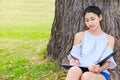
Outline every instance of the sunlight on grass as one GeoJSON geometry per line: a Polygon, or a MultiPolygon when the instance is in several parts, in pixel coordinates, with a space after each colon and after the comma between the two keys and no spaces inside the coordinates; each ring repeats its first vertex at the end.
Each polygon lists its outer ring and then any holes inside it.
{"type": "Polygon", "coordinates": [[[47,58],[46,57],[46,49],[48,41],[49,41],[51,28],[54,16],[54,5],[55,1],[53,0],[0,0],[0,45],[0,80],[64,80],[65,73],[61,70],[59,66],[58,61],[53,61],[47,58]]]}
{"type": "Polygon", "coordinates": [[[0,62],[0,79],[6,80],[4,79],[11,80],[35,80],[33,79],[40,80],[64,80],[65,73],[64,72],[60,70],[59,66],[58,61],[53,61],[45,57],[46,50],[45,48],[48,40],[44,41],[40,40],[29,40],[13,39],[7,39],[1,38],[0,41],[0,57],[1,55],[0,62]]]}
{"type": "Polygon", "coordinates": [[[0,27],[0,37],[3,38],[12,38],[29,39],[36,39],[45,38],[49,39],[50,33],[51,28],[54,14],[54,0],[9,0],[11,1],[7,0],[2,0],[0,4],[0,24],[1,22],[0,27]]]}
{"type": "Polygon", "coordinates": [[[47,26],[51,27],[52,22],[51,24],[52,20],[53,22],[54,10],[54,0],[2,0],[2,2],[0,4],[0,21],[1,25],[5,26],[3,25],[7,26],[7,24],[11,24],[15,26],[17,25],[18,26],[22,24],[23,26],[20,27],[25,27],[27,25],[34,25],[34,26],[38,25],[40,28],[40,25],[44,25],[44,27],[46,27],[45,24],[47,24],[47,26]]]}
{"type": "Polygon", "coordinates": [[[30,17],[30,18],[36,18],[36,19],[40,19],[40,18],[38,18],[39,15],[42,18],[44,17],[45,18],[49,19],[49,18],[53,18],[53,12],[54,12],[54,8],[53,7],[55,6],[53,4],[54,3],[54,0],[45,0],[43,1],[43,0],[39,0],[39,2],[37,2],[33,0],[34,1],[33,3],[30,2],[30,0],[26,0],[27,2],[21,1],[21,0],[17,1],[14,0],[14,1],[12,1],[10,0],[10,2],[7,1],[6,2],[3,1],[3,2],[0,3],[0,5],[1,7],[0,8],[1,11],[0,13],[1,16],[0,17],[2,17],[2,18],[8,18],[8,19],[11,19],[11,18],[20,18],[23,17],[23,18],[26,17],[25,19],[30,17]],[[15,16],[14,14],[16,14],[15,16]],[[49,18],[47,18],[48,16],[49,18]],[[47,17],[44,16],[47,16],[47,17]],[[5,7],[3,8],[3,7],[5,7]],[[34,16],[32,17],[32,16],[34,16]],[[20,2],[19,1],[20,1],[20,2]],[[10,14],[10,15],[9,15],[10,14]],[[10,18],[9,17],[10,17],[10,18]]]}

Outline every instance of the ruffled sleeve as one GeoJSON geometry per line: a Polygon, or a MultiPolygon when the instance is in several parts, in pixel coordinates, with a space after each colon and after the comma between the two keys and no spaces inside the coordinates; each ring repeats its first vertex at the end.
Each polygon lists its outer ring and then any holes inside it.
{"type": "Polygon", "coordinates": [[[68,56],[69,61],[72,57],[74,57],[78,59],[80,58],[81,46],[81,44],[76,44],[78,45],[74,45],[71,50],[69,55],[68,56]]]}
{"type": "MultiPolygon", "coordinates": [[[[100,62],[102,60],[113,52],[112,48],[108,46],[107,47],[104,51],[100,59],[100,62]]],[[[109,61],[110,62],[110,66],[109,64],[108,68],[112,69],[116,67],[118,65],[114,62],[116,61],[113,59],[113,56],[106,61],[109,61]]]]}
{"type": "Polygon", "coordinates": [[[117,65],[114,60],[113,57],[110,58],[106,61],[110,61],[110,66],[108,68],[112,69],[116,67],[117,65]]]}

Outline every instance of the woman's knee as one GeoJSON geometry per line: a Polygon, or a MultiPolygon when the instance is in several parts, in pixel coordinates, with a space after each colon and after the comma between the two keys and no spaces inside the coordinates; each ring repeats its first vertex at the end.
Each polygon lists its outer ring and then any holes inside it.
{"type": "Polygon", "coordinates": [[[75,67],[71,67],[68,72],[76,74],[74,73],[77,73],[82,74],[82,70],[78,67],[74,66],[75,67]]]}
{"type": "Polygon", "coordinates": [[[67,80],[79,80],[82,74],[82,72],[80,68],[75,66],[73,67],[71,67],[68,72],[66,79],[67,80]]]}
{"type": "Polygon", "coordinates": [[[91,80],[93,73],[91,72],[86,72],[82,74],[81,79],[82,80],[91,80]]]}

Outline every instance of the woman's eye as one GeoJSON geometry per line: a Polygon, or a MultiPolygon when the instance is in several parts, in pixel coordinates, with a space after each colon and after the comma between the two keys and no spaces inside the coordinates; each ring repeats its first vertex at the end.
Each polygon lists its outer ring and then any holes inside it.
{"type": "Polygon", "coordinates": [[[91,18],[91,20],[95,20],[95,18],[91,18]]]}
{"type": "Polygon", "coordinates": [[[85,20],[85,22],[88,22],[90,20],[85,20]]]}

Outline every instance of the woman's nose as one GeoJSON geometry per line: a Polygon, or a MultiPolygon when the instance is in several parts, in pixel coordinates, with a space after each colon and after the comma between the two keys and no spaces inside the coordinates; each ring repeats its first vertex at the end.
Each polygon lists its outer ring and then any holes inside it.
{"type": "Polygon", "coordinates": [[[93,24],[92,21],[89,21],[89,25],[92,25],[93,24]]]}

